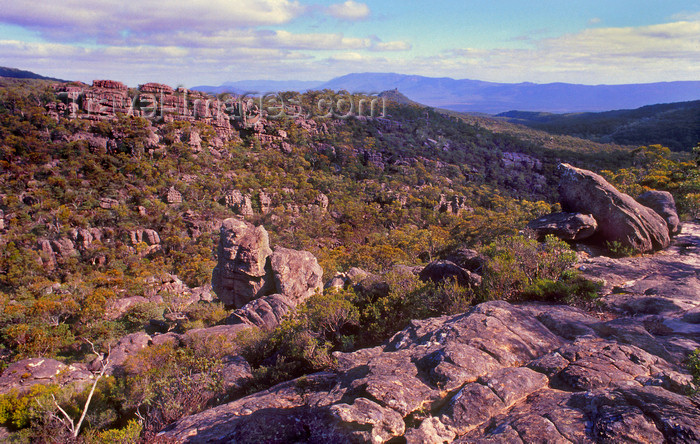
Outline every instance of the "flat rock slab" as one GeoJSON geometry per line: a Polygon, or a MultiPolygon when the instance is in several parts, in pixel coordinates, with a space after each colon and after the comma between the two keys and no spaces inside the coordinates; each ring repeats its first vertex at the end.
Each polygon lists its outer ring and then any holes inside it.
{"type": "Polygon", "coordinates": [[[402,438],[409,442],[517,442],[696,442],[700,437],[700,404],[684,394],[691,380],[668,347],[645,329],[644,324],[628,317],[605,322],[574,307],[533,304],[518,307],[502,301],[485,302],[464,314],[414,321],[383,346],[337,354],[337,370],[309,375],[179,420],[161,434],[167,438],[186,443],[239,442],[385,442],[402,438]]]}
{"type": "Polygon", "coordinates": [[[612,310],[625,315],[661,315],[673,317],[682,317],[685,313],[700,307],[700,223],[685,223],[680,234],[676,237],[669,248],[656,254],[617,259],[602,257],[589,258],[579,263],[579,268],[585,276],[591,279],[604,281],[602,301],[612,310]]]}

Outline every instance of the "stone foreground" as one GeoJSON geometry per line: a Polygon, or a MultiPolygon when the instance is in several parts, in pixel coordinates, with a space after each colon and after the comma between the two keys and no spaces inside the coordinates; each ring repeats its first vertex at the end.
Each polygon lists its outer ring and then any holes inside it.
{"type": "Polygon", "coordinates": [[[699,347],[700,335],[668,333],[664,335],[632,317],[604,320],[572,307],[537,304],[517,306],[501,301],[482,303],[464,314],[414,321],[383,346],[346,353],[336,353],[338,368],[333,372],[318,373],[274,386],[267,390],[180,420],[162,434],[185,443],[383,442],[402,436],[407,442],[518,443],[553,442],[700,442],[700,399],[685,395],[690,379],[680,362],[689,350],[699,347]]]}

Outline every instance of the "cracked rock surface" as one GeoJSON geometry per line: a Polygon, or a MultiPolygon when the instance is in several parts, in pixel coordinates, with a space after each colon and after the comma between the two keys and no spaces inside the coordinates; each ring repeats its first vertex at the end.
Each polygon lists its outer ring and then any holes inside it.
{"type": "Polygon", "coordinates": [[[690,350],[700,347],[700,336],[689,326],[698,325],[700,298],[696,282],[700,268],[700,230],[697,224],[686,224],[672,247],[661,254],[617,260],[596,257],[581,265],[589,276],[606,279],[604,302],[614,315],[601,316],[572,307],[541,304],[514,305],[501,301],[485,302],[462,314],[415,321],[382,346],[349,353],[335,353],[338,363],[335,371],[312,374],[179,420],[161,434],[178,442],[195,443],[251,442],[404,442],[514,443],[659,442],[682,443],[700,442],[700,398],[687,395],[691,380],[682,362],[690,350]]]}

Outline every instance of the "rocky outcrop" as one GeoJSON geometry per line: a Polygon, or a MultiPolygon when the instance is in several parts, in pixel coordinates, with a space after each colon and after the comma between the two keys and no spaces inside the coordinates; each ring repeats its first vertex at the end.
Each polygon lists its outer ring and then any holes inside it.
{"type": "Polygon", "coordinates": [[[251,216],[254,214],[252,206],[252,201],[250,195],[243,195],[240,191],[236,190],[232,190],[224,196],[223,203],[229,207],[233,211],[237,214],[244,216],[251,216]]]}
{"type": "Polygon", "coordinates": [[[474,210],[468,204],[467,198],[463,196],[453,196],[449,199],[447,199],[446,195],[442,194],[438,203],[434,208],[435,211],[441,212],[445,212],[458,215],[464,212],[471,212],[474,210]]]}
{"type": "Polygon", "coordinates": [[[545,215],[528,223],[527,227],[534,231],[539,239],[543,239],[548,235],[553,235],[563,240],[574,241],[582,240],[591,237],[595,232],[598,226],[597,222],[593,216],[589,214],[571,213],[559,212],[545,215]]]}
{"type": "Polygon", "coordinates": [[[160,244],[161,240],[158,234],[155,230],[149,229],[137,229],[129,232],[130,239],[132,245],[136,246],[141,243],[145,243],[150,246],[160,244]]]}
{"type": "Polygon", "coordinates": [[[262,226],[256,226],[234,218],[223,220],[218,249],[218,263],[213,272],[212,283],[213,288],[221,301],[228,306],[240,308],[252,300],[267,294],[274,293],[272,280],[267,261],[272,252],[270,248],[268,234],[262,226]]]}
{"type": "Polygon", "coordinates": [[[338,272],[325,284],[324,288],[329,288],[342,289],[348,286],[352,286],[359,285],[361,281],[370,276],[374,277],[375,276],[357,267],[352,267],[346,272],[338,272]]]}
{"type": "Polygon", "coordinates": [[[667,226],[663,218],[651,209],[640,204],[628,195],[620,192],[597,174],[565,164],[560,164],[561,179],[559,188],[562,207],[565,211],[592,214],[599,225],[595,237],[599,242],[619,242],[622,247],[632,248],[641,252],[647,252],[666,248],[670,242],[667,226]]]}
{"type": "Polygon", "coordinates": [[[473,273],[481,274],[486,261],[486,258],[477,251],[473,249],[465,248],[460,248],[452,252],[446,259],[473,273]]]}
{"type": "Polygon", "coordinates": [[[0,377],[0,394],[5,394],[11,391],[23,392],[28,390],[33,386],[39,384],[55,384],[84,383],[90,380],[93,376],[85,364],[79,364],[67,365],[53,359],[47,358],[31,358],[18,361],[11,364],[5,369],[0,377]]]}
{"type": "MultiPolygon", "coordinates": [[[[218,263],[214,270],[212,280],[213,289],[226,305],[241,309],[245,308],[250,314],[257,313],[261,310],[276,313],[288,306],[292,308],[323,288],[322,278],[323,272],[315,257],[309,252],[276,247],[274,252],[270,249],[267,231],[261,226],[256,227],[238,219],[232,218],[224,221],[221,228],[221,235],[218,251],[218,263]],[[277,298],[269,298],[268,302],[262,301],[246,308],[246,304],[264,296],[269,296],[274,294],[285,298],[285,302],[278,304],[277,298]],[[273,301],[277,301],[271,306],[264,305],[273,301]]],[[[252,316],[251,323],[257,325],[261,322],[252,316]]],[[[241,319],[247,317],[241,313],[241,319]]]]}
{"type": "MultiPolygon", "coordinates": [[[[137,353],[141,350],[149,346],[151,340],[151,336],[144,332],[136,332],[123,337],[110,348],[107,370],[110,374],[120,367],[129,357],[137,353]]],[[[89,364],[89,368],[94,371],[100,371],[101,359],[97,358],[89,364]]]]}
{"type": "Polygon", "coordinates": [[[614,259],[603,257],[594,257],[583,260],[578,267],[585,277],[604,281],[600,301],[609,310],[621,316],[632,316],[632,320],[618,326],[619,330],[626,330],[630,341],[638,343],[648,342],[650,338],[646,330],[663,335],[678,335],[679,339],[669,343],[665,352],[678,358],[686,355],[693,350],[694,341],[700,341],[700,318],[697,314],[700,308],[700,223],[685,223],[669,248],[655,255],[614,259]]]}
{"type": "Polygon", "coordinates": [[[105,209],[116,209],[120,204],[118,200],[111,198],[105,197],[101,197],[99,203],[100,208],[105,209]]]}
{"type": "Polygon", "coordinates": [[[321,292],[323,288],[322,275],[323,277],[323,271],[314,256],[310,252],[287,249],[282,247],[276,247],[270,258],[270,263],[276,291],[286,296],[297,304],[303,301],[317,292],[321,292]]]}
{"type": "Polygon", "coordinates": [[[182,203],[182,195],[178,190],[173,187],[175,186],[171,186],[168,191],[166,195],[166,202],[170,204],[175,204],[182,203]]]}
{"type": "Polygon", "coordinates": [[[103,238],[103,231],[98,228],[73,228],[68,232],[71,238],[80,251],[84,251],[89,249],[93,247],[93,242],[101,242],[103,238]]]}
{"type": "Polygon", "coordinates": [[[680,221],[677,212],[673,196],[668,191],[659,191],[653,190],[644,193],[637,198],[638,202],[650,208],[660,215],[666,222],[670,234],[675,235],[679,233],[681,229],[680,221]]]}
{"type": "Polygon", "coordinates": [[[61,237],[51,240],[41,238],[37,240],[38,249],[42,263],[47,269],[51,269],[55,268],[57,264],[70,258],[79,255],[75,245],[72,240],[66,237],[61,237]]]}
{"type": "Polygon", "coordinates": [[[503,152],[502,159],[503,163],[506,168],[523,168],[533,170],[541,170],[542,166],[542,162],[537,158],[520,153],[512,152],[503,152]]]}
{"type": "MultiPolygon", "coordinates": [[[[670,354],[667,359],[655,353],[651,342],[637,344],[611,321],[603,321],[573,307],[534,304],[520,307],[499,301],[483,303],[463,314],[415,321],[382,346],[349,353],[336,353],[337,371],[309,375],[180,420],[162,435],[177,442],[293,442],[382,442],[404,439],[408,442],[600,442],[693,442],[700,439],[700,403],[684,395],[690,379],[670,354]]],[[[656,346],[665,347],[670,338],[653,336],[656,346]]]]}
{"type": "Polygon", "coordinates": [[[250,302],[243,307],[234,311],[227,319],[226,323],[231,325],[242,324],[259,327],[265,329],[272,329],[278,325],[282,320],[284,316],[294,309],[296,305],[290,298],[280,294],[272,294],[274,295],[265,296],[250,302]]]}

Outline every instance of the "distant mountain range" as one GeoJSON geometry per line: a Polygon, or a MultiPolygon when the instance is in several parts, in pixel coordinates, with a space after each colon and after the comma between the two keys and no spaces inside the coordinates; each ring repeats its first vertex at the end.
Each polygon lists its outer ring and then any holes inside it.
{"type": "Polygon", "coordinates": [[[45,80],[62,81],[64,80],[43,76],[30,71],[22,70],[16,68],[4,67],[0,67],[0,77],[16,78],[21,79],[38,79],[45,80]]]}
{"type": "Polygon", "coordinates": [[[512,122],[526,125],[532,128],[546,131],[551,133],[569,135],[603,143],[612,142],[623,145],[638,145],[661,144],[677,151],[689,151],[700,142],[700,100],[696,101],[653,105],[631,110],[620,110],[597,113],[580,113],[556,114],[536,112],[511,111],[497,115],[512,122]]]}
{"type": "MultiPolygon", "coordinates": [[[[613,110],[628,110],[656,104],[700,100],[700,81],[684,81],[638,84],[614,85],[586,85],[562,83],[537,84],[533,83],[498,83],[464,79],[438,78],[390,73],[355,73],[335,78],[328,81],[309,81],[249,80],[230,82],[217,86],[196,86],[191,89],[214,94],[225,92],[240,94],[248,92],[259,93],[287,91],[300,91],[329,89],[335,91],[344,90],[361,93],[378,93],[386,91],[405,96],[402,103],[413,102],[460,112],[497,114],[515,110],[551,113],[566,113],[597,112],[613,110]]],[[[65,81],[14,68],[0,67],[0,77],[65,81]]]]}
{"type": "Polygon", "coordinates": [[[242,80],[244,81],[226,82],[219,86],[207,86],[205,85],[193,87],[189,89],[205,92],[211,94],[217,94],[226,92],[238,94],[251,93],[261,93],[291,91],[298,91],[303,92],[309,90],[316,89],[325,82],[319,81],[294,81],[258,80],[242,80]]]}
{"type": "Polygon", "coordinates": [[[413,101],[428,105],[457,111],[496,114],[513,110],[559,113],[607,111],[617,109],[631,109],[653,104],[688,101],[700,99],[700,81],[685,81],[639,84],[615,85],[586,85],[562,83],[539,84],[531,83],[507,84],[464,79],[437,78],[389,73],[357,73],[338,77],[326,82],[304,82],[246,81],[232,82],[219,86],[198,86],[191,89],[215,93],[227,91],[238,93],[250,91],[266,92],[289,90],[305,91],[311,89],[346,90],[352,92],[377,93],[396,89],[413,101]]]}

